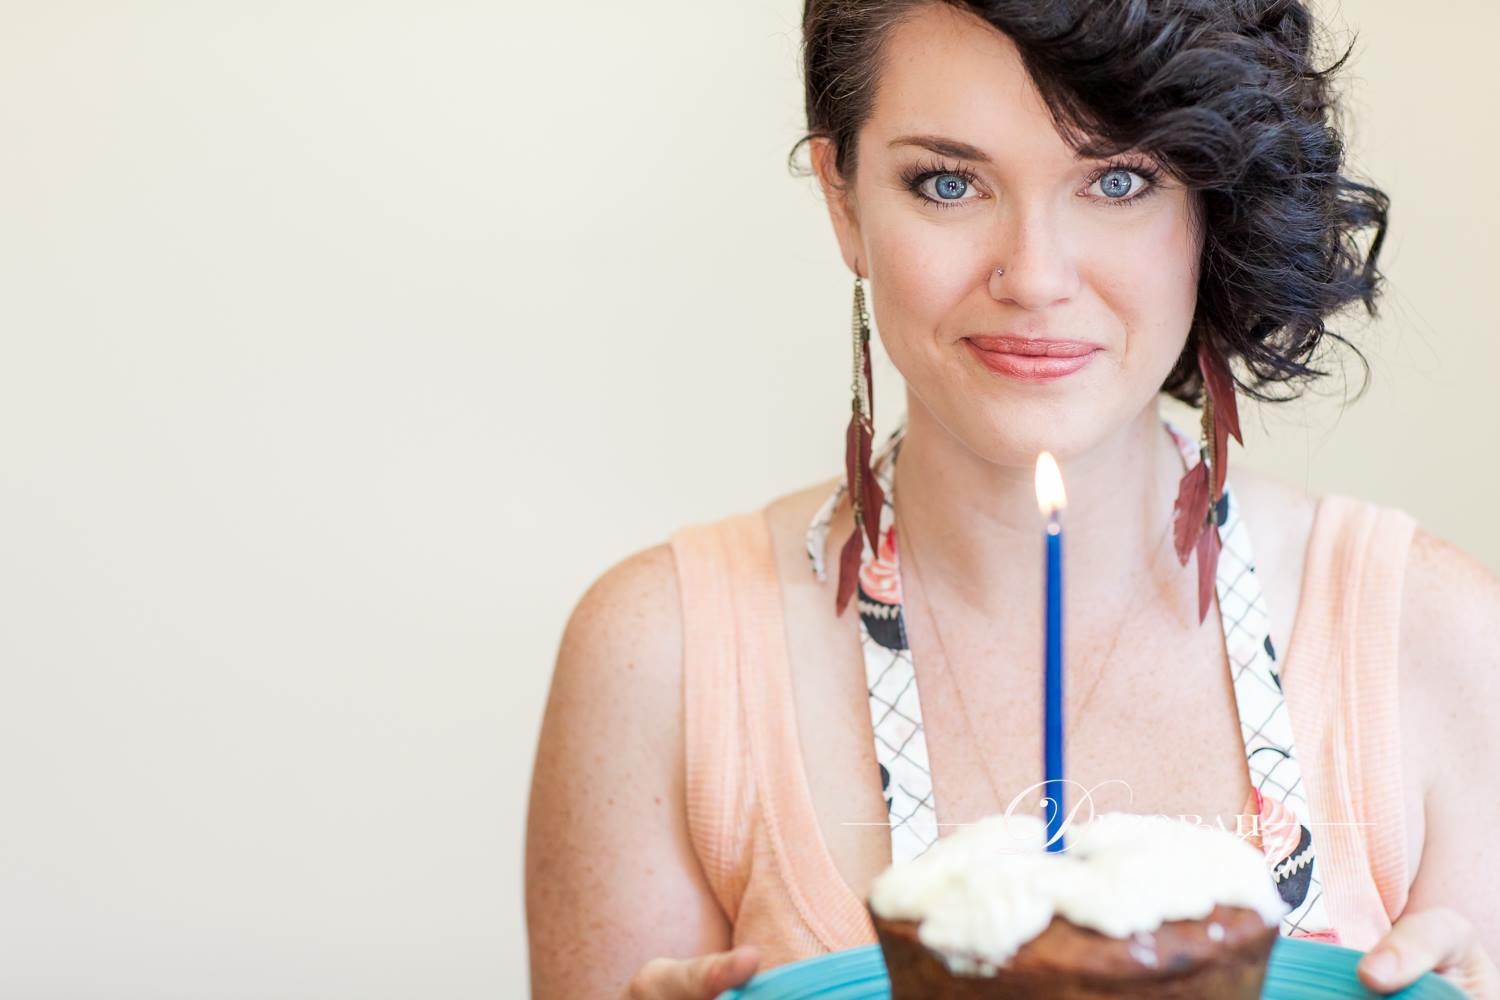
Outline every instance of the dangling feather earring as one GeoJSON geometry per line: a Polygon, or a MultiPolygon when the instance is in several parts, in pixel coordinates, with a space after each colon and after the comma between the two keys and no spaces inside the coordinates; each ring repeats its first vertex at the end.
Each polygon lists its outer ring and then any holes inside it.
{"type": "Polygon", "coordinates": [[[1216,570],[1221,544],[1218,528],[1226,473],[1228,438],[1232,436],[1243,445],[1238,418],[1234,384],[1227,363],[1200,340],[1198,348],[1198,360],[1204,388],[1200,461],[1182,477],[1174,507],[1174,542],[1180,563],[1185,566],[1191,553],[1196,552],[1197,559],[1200,624],[1205,620],[1215,590],[1216,570]]]}
{"type": "Polygon", "coordinates": [[[841,549],[836,605],[836,613],[841,616],[856,588],[862,553],[860,534],[862,526],[873,550],[877,551],[880,515],[884,499],[883,491],[870,468],[873,442],[873,387],[869,354],[870,326],[861,277],[855,275],[852,329],[854,347],[851,416],[846,432],[845,460],[847,492],[853,506],[854,528],[841,549]]]}

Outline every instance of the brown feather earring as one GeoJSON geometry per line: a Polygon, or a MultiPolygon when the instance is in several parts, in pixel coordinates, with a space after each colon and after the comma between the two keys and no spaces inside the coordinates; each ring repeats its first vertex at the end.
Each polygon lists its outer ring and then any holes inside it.
{"type": "Polygon", "coordinates": [[[854,526],[841,551],[835,613],[841,616],[856,588],[863,547],[859,538],[862,526],[873,550],[878,551],[878,533],[884,493],[870,467],[873,447],[873,387],[869,352],[870,326],[861,277],[857,274],[854,280],[854,296],[852,326],[853,348],[852,413],[846,432],[845,462],[847,493],[852,503],[854,526]]]}
{"type": "Polygon", "coordinates": [[[1232,436],[1243,445],[1233,381],[1227,363],[1200,340],[1197,353],[1204,391],[1200,461],[1182,477],[1174,507],[1174,543],[1181,564],[1185,566],[1191,554],[1196,552],[1200,625],[1206,617],[1214,592],[1221,541],[1218,529],[1227,465],[1228,438],[1232,436]]]}

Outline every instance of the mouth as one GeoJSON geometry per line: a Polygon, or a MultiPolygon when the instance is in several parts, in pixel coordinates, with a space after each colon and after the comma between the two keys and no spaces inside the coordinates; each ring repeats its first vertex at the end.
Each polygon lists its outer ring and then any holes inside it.
{"type": "Polygon", "coordinates": [[[1016,337],[983,335],[964,338],[965,347],[988,371],[1022,381],[1047,381],[1065,377],[1084,369],[1102,349],[1099,345],[1073,340],[1034,340],[1016,337]]]}

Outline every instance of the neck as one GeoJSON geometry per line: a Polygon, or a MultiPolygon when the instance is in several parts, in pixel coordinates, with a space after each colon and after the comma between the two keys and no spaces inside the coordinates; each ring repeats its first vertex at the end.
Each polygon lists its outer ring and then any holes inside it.
{"type": "MultiPolygon", "coordinates": [[[[922,581],[945,602],[959,602],[991,622],[1033,619],[1042,599],[1045,520],[1037,508],[1034,466],[1001,466],[979,456],[950,433],[908,392],[908,416],[892,484],[900,520],[900,552],[915,548],[922,581]]],[[[1066,553],[1065,583],[1069,608],[1114,610],[1141,593],[1141,587],[1191,589],[1191,561],[1185,570],[1171,550],[1172,505],[1185,467],[1153,404],[1087,451],[1060,461],[1069,503],[1062,516],[1066,553]]]]}

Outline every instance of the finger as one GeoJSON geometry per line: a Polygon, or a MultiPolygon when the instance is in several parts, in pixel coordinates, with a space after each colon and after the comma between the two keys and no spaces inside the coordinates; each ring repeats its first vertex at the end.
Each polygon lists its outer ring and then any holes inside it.
{"type": "Polygon", "coordinates": [[[730,951],[708,957],[700,990],[695,996],[708,1000],[712,1000],[724,991],[742,984],[752,976],[760,961],[760,951],[754,946],[745,945],[735,948],[730,951]]]}
{"type": "Polygon", "coordinates": [[[1447,907],[1434,907],[1420,912],[1403,915],[1392,928],[1356,965],[1357,975],[1367,987],[1386,992],[1407,986],[1426,971],[1460,970],[1474,949],[1474,929],[1468,921],[1447,907]]]}
{"type": "Polygon", "coordinates": [[[760,959],[758,950],[752,946],[743,946],[727,952],[719,952],[683,960],[662,957],[647,961],[631,981],[627,993],[628,1000],[713,1000],[721,993],[744,982],[752,974],[760,959]]]}

